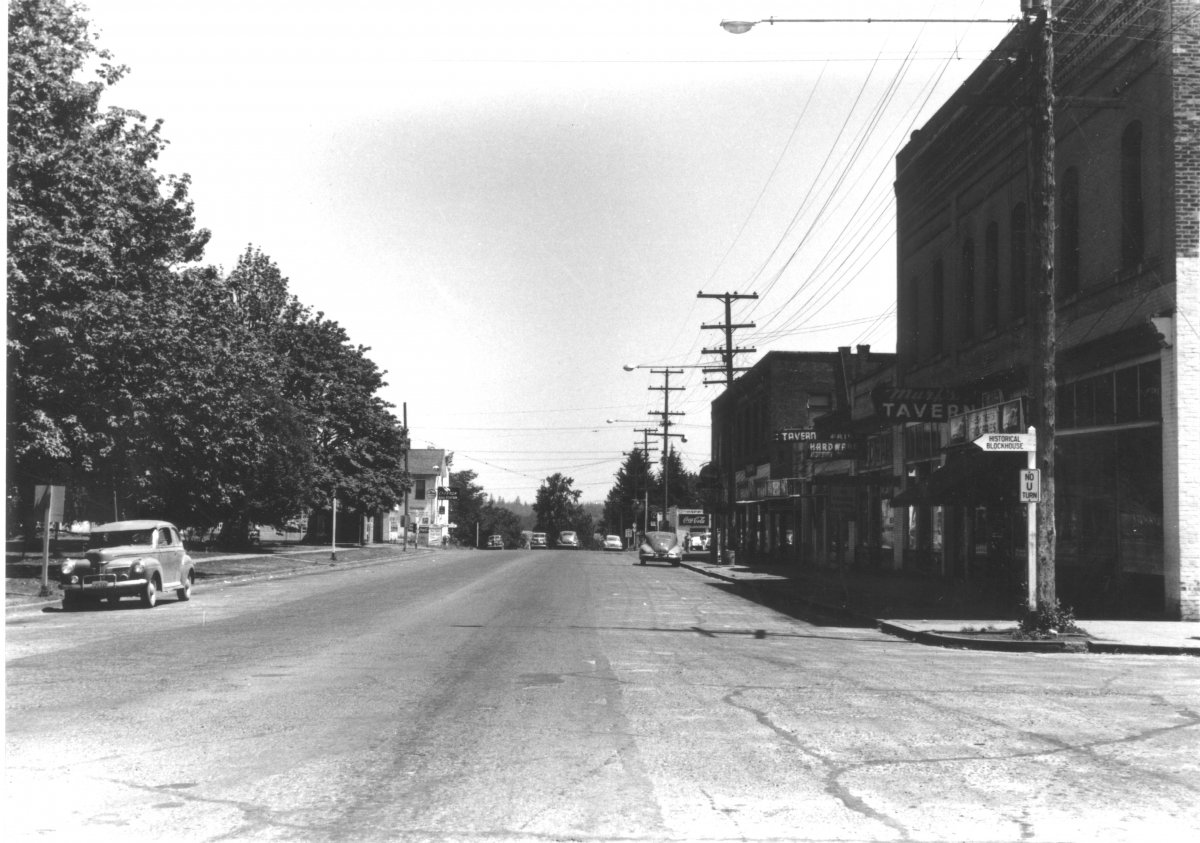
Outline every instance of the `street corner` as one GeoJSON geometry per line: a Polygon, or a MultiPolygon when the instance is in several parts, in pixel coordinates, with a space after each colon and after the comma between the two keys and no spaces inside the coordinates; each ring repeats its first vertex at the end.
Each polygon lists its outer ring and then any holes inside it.
{"type": "Polygon", "coordinates": [[[1005,652],[1054,653],[1084,653],[1089,651],[1090,634],[1084,633],[1064,633],[1045,638],[1022,637],[1017,627],[1009,622],[949,621],[923,621],[883,619],[878,621],[879,629],[884,632],[920,644],[955,649],[966,649],[1005,652]]]}

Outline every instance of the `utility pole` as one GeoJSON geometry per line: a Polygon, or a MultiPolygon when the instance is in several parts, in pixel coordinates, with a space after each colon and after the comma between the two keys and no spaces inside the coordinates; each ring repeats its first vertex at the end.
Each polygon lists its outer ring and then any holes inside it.
{"type": "Polygon", "coordinates": [[[1037,512],[1037,603],[1042,610],[1052,610],[1056,603],[1056,548],[1054,459],[1057,397],[1056,366],[1056,284],[1054,260],[1055,232],[1055,143],[1054,60],[1052,0],[1022,0],[1022,11],[1032,16],[1031,36],[1033,103],[1031,118],[1032,173],[1032,238],[1037,264],[1034,270],[1034,305],[1031,315],[1033,358],[1029,366],[1031,412],[1036,428],[1036,461],[1042,477],[1042,493],[1037,512]]]}
{"type": "MultiPolygon", "coordinates": [[[[634,431],[643,435],[642,453],[648,467],[651,448],[648,437],[652,434],[657,434],[657,430],[653,428],[641,428],[634,431]]],[[[644,532],[649,532],[649,493],[648,482],[645,482],[644,495],[645,496],[644,511],[644,532]]],[[[649,478],[642,478],[646,481],[649,478]]]]}
{"type": "MultiPolygon", "coordinates": [[[[404,457],[404,467],[406,483],[409,479],[409,452],[411,448],[407,418],[407,403],[403,401],[402,408],[405,446],[404,457]]],[[[402,552],[407,552],[408,546],[409,512],[409,499],[407,486],[403,496],[403,521],[402,552]]]]}
{"type": "MultiPolygon", "coordinates": [[[[738,293],[710,294],[699,292],[697,297],[718,299],[724,303],[725,323],[712,325],[702,324],[702,329],[723,330],[725,338],[725,348],[702,349],[704,354],[720,354],[723,366],[703,369],[704,373],[723,373],[723,380],[703,381],[706,385],[713,383],[723,383],[727,389],[733,382],[734,372],[743,371],[749,367],[734,367],[735,354],[755,352],[755,348],[738,348],[733,345],[733,330],[756,327],[754,323],[736,324],[732,322],[732,301],[759,298],[757,293],[744,294],[738,293]]],[[[722,424],[722,429],[717,432],[721,446],[722,470],[725,479],[724,490],[724,520],[720,529],[714,528],[716,534],[712,543],[713,562],[718,563],[725,559],[725,551],[732,525],[736,495],[731,437],[728,433],[729,418],[725,418],[722,424]]]]}
{"type": "Polygon", "coordinates": [[[682,391],[684,387],[670,387],[670,375],[683,373],[682,369],[664,368],[666,369],[651,369],[651,373],[664,375],[664,386],[660,387],[650,386],[650,390],[663,391],[664,409],[660,414],[662,418],[663,454],[663,507],[662,518],[665,519],[669,503],[669,442],[671,436],[680,436],[680,434],[671,434],[669,430],[672,415],[685,415],[681,412],[672,413],[669,409],[669,397],[671,391],[682,391]]]}
{"type": "Polygon", "coordinates": [[[734,371],[743,371],[748,367],[733,367],[734,354],[755,352],[755,348],[735,348],[733,342],[733,331],[737,329],[755,327],[755,323],[733,324],[732,319],[732,302],[736,300],[759,298],[757,293],[744,294],[738,293],[708,294],[699,291],[696,298],[711,298],[723,301],[724,305],[725,322],[721,324],[701,324],[702,329],[723,330],[725,337],[725,348],[702,349],[702,354],[720,354],[723,362],[721,367],[703,368],[704,373],[724,372],[724,380],[705,380],[705,384],[722,383],[727,387],[732,383],[734,371]]]}

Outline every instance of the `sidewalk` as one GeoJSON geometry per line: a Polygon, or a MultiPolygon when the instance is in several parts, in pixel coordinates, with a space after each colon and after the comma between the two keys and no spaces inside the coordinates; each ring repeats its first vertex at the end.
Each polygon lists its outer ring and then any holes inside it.
{"type": "MultiPolygon", "coordinates": [[[[423,547],[403,549],[397,544],[374,544],[363,546],[352,545],[338,546],[334,561],[331,547],[297,546],[260,553],[251,552],[207,555],[189,552],[196,565],[196,591],[245,581],[322,572],[334,568],[352,568],[394,559],[399,561],[429,554],[434,548],[423,547]]],[[[41,610],[46,607],[61,604],[62,596],[52,571],[50,586],[52,597],[39,597],[41,561],[7,562],[8,574],[5,598],[6,615],[25,610],[41,610]],[[31,567],[36,571],[21,571],[25,576],[13,578],[13,569],[31,567]]]]}
{"type": "Polygon", "coordinates": [[[849,622],[870,623],[885,632],[920,643],[941,646],[1019,652],[1076,652],[1200,656],[1200,623],[1171,621],[1077,620],[1085,635],[1060,636],[1050,641],[1014,640],[1006,634],[1017,627],[1015,619],[997,612],[995,606],[955,602],[949,606],[904,599],[904,595],[870,593],[861,584],[802,574],[792,575],[779,569],[756,570],[745,566],[714,565],[706,560],[684,559],[683,567],[741,588],[758,601],[782,611],[803,607],[828,615],[840,616],[849,622]]]}

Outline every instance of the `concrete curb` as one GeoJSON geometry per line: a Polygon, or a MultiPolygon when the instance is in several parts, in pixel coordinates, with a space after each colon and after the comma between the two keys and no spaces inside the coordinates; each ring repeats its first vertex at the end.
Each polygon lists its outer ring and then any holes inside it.
{"type": "MultiPolygon", "coordinates": [[[[866,617],[841,607],[830,606],[805,598],[800,598],[804,604],[818,610],[872,624],[884,632],[922,645],[996,652],[1117,654],[1128,655],[1182,655],[1200,657],[1200,640],[1196,646],[1140,644],[1102,639],[1086,636],[1064,636],[1054,640],[1019,640],[992,639],[940,630],[932,630],[905,625],[903,621],[866,617]]],[[[745,584],[757,581],[780,581],[788,578],[776,575],[749,574],[744,576],[709,566],[690,564],[685,560],[682,567],[715,579],[734,584],[745,584]]]]}
{"type": "Polygon", "coordinates": [[[1008,652],[1077,653],[1088,652],[1087,639],[1082,636],[1072,636],[1050,640],[990,639],[944,631],[911,629],[900,623],[878,619],[877,624],[881,631],[921,644],[950,648],[1008,652]]]}

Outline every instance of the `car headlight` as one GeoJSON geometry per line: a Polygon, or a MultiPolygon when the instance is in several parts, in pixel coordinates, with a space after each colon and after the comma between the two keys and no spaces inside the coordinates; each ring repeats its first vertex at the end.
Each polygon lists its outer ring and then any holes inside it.
{"type": "Polygon", "coordinates": [[[61,574],[65,576],[70,574],[74,571],[76,564],[75,560],[68,559],[61,563],[61,574]]]}
{"type": "Polygon", "coordinates": [[[130,578],[141,578],[145,572],[145,565],[139,561],[135,561],[130,567],[129,572],[130,578]]]}

